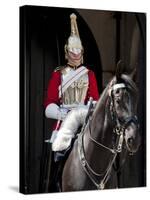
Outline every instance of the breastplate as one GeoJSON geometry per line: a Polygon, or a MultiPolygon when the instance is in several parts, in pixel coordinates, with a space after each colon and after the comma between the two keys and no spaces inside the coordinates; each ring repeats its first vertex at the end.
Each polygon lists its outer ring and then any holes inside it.
{"type": "MultiPolygon", "coordinates": [[[[77,104],[81,103],[84,104],[84,101],[86,97],[89,83],[88,74],[85,74],[83,75],[77,80],[70,85],[66,90],[63,95],[63,103],[66,104],[77,104]]],[[[63,77],[64,79],[66,75],[67,77],[67,72],[67,71],[72,70],[74,69],[67,68],[65,72],[66,72],[66,74],[64,73],[63,72],[63,77]]]]}

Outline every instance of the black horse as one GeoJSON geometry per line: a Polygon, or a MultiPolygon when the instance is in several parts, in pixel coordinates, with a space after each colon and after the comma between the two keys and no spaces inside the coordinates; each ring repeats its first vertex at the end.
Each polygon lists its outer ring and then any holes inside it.
{"type": "Polygon", "coordinates": [[[118,188],[117,174],[113,167],[116,159],[117,155],[122,153],[123,149],[125,149],[129,152],[134,153],[138,150],[140,144],[140,140],[139,127],[137,116],[138,90],[135,84],[129,75],[122,74],[118,71],[113,79],[112,79],[103,92],[100,99],[97,104],[92,115],[89,119],[84,129],[79,135],[77,140],[75,142],[72,150],[65,164],[62,176],[62,191],[74,191],[89,190],[109,188],[118,188]]]}

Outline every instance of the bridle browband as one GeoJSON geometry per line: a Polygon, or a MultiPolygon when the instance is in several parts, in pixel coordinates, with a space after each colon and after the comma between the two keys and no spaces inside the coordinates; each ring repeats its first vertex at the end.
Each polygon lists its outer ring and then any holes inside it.
{"type": "MultiPolygon", "coordinates": [[[[122,122],[124,123],[120,123],[116,116],[117,123],[116,123],[114,128],[113,131],[117,136],[117,141],[116,148],[112,148],[108,147],[97,141],[92,137],[91,130],[91,125],[90,127],[91,121],[93,119],[89,119],[87,124],[86,125],[88,125],[89,132],[88,130],[90,140],[96,144],[97,145],[112,153],[113,156],[109,163],[107,168],[104,173],[100,174],[95,172],[89,164],[85,157],[84,144],[83,140],[84,136],[84,131],[85,127],[84,125],[84,129],[81,132],[78,137],[78,147],[80,160],[83,168],[86,173],[90,179],[97,188],[98,189],[104,189],[107,182],[109,178],[113,164],[114,164],[117,154],[121,152],[124,138],[124,134],[127,126],[132,122],[137,125],[138,125],[138,122],[137,117],[135,114],[134,116],[128,117],[122,122]],[[98,184],[96,180],[95,181],[95,176],[99,177],[103,177],[101,181],[98,184]]],[[[119,83],[121,84],[117,84],[113,85],[111,89],[114,90],[118,89],[119,88],[126,88],[126,85],[123,83],[119,83]]],[[[112,112],[110,109],[112,118],[114,121],[113,117],[112,112]]]]}

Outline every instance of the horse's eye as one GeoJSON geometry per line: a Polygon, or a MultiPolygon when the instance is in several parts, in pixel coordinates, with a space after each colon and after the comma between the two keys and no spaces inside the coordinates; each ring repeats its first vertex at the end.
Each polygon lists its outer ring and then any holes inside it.
{"type": "Polygon", "coordinates": [[[120,93],[120,89],[116,89],[114,92],[114,95],[119,95],[120,93]]]}
{"type": "Polygon", "coordinates": [[[115,93],[118,94],[119,94],[120,90],[118,88],[115,93]]]}

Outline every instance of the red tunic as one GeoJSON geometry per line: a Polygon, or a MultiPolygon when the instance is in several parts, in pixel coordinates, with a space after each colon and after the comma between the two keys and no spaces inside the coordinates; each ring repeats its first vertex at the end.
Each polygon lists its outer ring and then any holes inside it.
{"type": "MultiPolygon", "coordinates": [[[[51,76],[51,79],[49,80],[47,92],[46,98],[44,104],[45,108],[48,104],[52,103],[56,103],[54,104],[60,105],[61,101],[59,97],[59,89],[58,91],[59,86],[61,83],[61,71],[54,71],[51,76]]],[[[89,80],[89,84],[87,94],[85,100],[85,105],[91,96],[96,102],[99,98],[99,95],[98,90],[97,83],[94,72],[91,70],[89,70],[88,73],[89,80]]]]}

